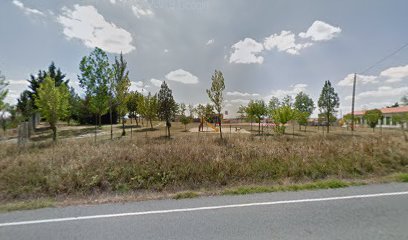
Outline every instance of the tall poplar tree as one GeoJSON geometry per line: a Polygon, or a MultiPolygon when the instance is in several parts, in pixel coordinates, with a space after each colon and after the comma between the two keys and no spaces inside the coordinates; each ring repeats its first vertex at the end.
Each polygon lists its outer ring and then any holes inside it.
{"type": "Polygon", "coordinates": [[[322,115],[324,115],[327,122],[327,132],[328,134],[330,128],[330,124],[332,117],[336,113],[340,103],[338,95],[332,86],[330,81],[325,81],[325,83],[322,89],[318,102],[318,106],[320,111],[322,115]]]}

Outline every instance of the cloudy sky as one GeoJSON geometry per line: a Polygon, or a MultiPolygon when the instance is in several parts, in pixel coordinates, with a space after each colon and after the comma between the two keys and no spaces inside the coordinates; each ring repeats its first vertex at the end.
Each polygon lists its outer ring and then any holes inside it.
{"type": "MultiPolygon", "coordinates": [[[[353,72],[360,73],[372,64],[408,42],[407,15],[408,2],[403,0],[385,1],[354,0],[336,1],[317,0],[313,1],[223,0],[0,0],[0,69],[10,83],[9,103],[15,103],[19,95],[26,87],[26,79],[40,69],[46,69],[52,60],[69,76],[71,84],[79,90],[77,77],[80,59],[91,52],[94,47],[99,47],[108,52],[111,62],[118,53],[123,52],[129,67],[133,90],[157,92],[162,81],[166,80],[173,91],[176,101],[191,104],[206,103],[208,99],[205,90],[210,87],[211,76],[216,68],[224,73],[226,88],[225,108],[233,115],[238,106],[246,103],[251,99],[264,99],[268,102],[271,96],[281,97],[303,91],[311,95],[316,102],[325,80],[330,80],[339,94],[341,102],[341,114],[350,111],[353,72]]],[[[384,107],[398,101],[402,95],[408,93],[408,47],[366,72],[358,75],[356,108],[384,107]]]]}

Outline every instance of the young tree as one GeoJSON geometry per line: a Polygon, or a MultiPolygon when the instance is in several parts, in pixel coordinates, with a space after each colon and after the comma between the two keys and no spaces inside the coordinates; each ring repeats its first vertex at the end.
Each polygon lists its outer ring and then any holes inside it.
{"type": "Polygon", "coordinates": [[[285,105],[286,106],[282,106],[274,110],[272,110],[273,120],[275,124],[275,131],[282,134],[285,134],[285,130],[286,128],[285,124],[294,119],[295,115],[295,111],[289,106],[285,105]]]}
{"type": "Polygon", "coordinates": [[[6,82],[4,74],[3,76],[0,70],[0,112],[5,111],[6,107],[6,103],[4,101],[8,93],[8,88],[7,90],[8,82],[6,82]]]}
{"type": "Polygon", "coordinates": [[[325,81],[325,83],[320,95],[318,103],[319,109],[322,114],[326,117],[327,125],[327,132],[329,132],[330,124],[330,117],[336,113],[340,103],[339,100],[338,94],[337,94],[332,86],[330,81],[325,81]]]}
{"type": "Polygon", "coordinates": [[[374,132],[374,130],[378,123],[378,121],[382,119],[383,117],[382,112],[378,109],[372,109],[374,110],[369,110],[365,112],[364,117],[366,119],[367,123],[370,126],[368,127],[372,128],[374,132]]]}
{"type": "Polygon", "coordinates": [[[405,125],[408,125],[408,113],[399,113],[401,114],[394,115],[392,118],[395,123],[400,124],[401,129],[404,135],[405,141],[408,142],[408,137],[406,131],[404,129],[405,125]]]}
{"type": "Polygon", "coordinates": [[[109,89],[109,85],[112,74],[109,62],[108,57],[104,51],[99,48],[95,48],[91,54],[83,57],[80,63],[80,67],[81,74],[78,78],[80,82],[80,86],[84,89],[87,96],[90,100],[90,111],[95,114],[98,120],[98,125],[101,126],[101,116],[106,113],[109,109],[110,98],[109,89]]]}
{"type": "Polygon", "coordinates": [[[239,115],[240,121],[243,122],[241,121],[247,117],[246,110],[246,106],[242,105],[240,105],[237,112],[239,115]]]}
{"type": "MultiPolygon", "coordinates": [[[[125,116],[128,111],[127,107],[127,103],[129,99],[129,88],[131,84],[128,76],[130,71],[127,71],[127,62],[123,58],[122,52],[118,60],[115,56],[115,62],[113,65],[113,85],[112,87],[115,91],[115,104],[120,117],[122,120],[122,136],[126,136],[124,121],[125,116]]],[[[112,104],[111,107],[112,110],[112,104]]]]}
{"type": "Polygon", "coordinates": [[[299,125],[299,131],[301,126],[302,125],[307,126],[307,120],[313,112],[315,108],[313,100],[306,94],[304,92],[300,92],[295,96],[294,108],[299,112],[296,114],[296,118],[299,125]]]}
{"type": "Polygon", "coordinates": [[[72,119],[77,120],[79,120],[80,116],[82,101],[79,95],[76,93],[74,88],[72,86],[69,90],[69,104],[70,108],[69,109],[69,113],[67,116],[67,122],[69,126],[70,124],[72,119]]]}
{"type": "Polygon", "coordinates": [[[158,117],[166,122],[166,125],[168,134],[168,138],[170,138],[170,136],[171,120],[174,118],[177,111],[177,105],[174,99],[172,94],[172,90],[170,89],[165,81],[163,81],[162,85],[161,83],[161,88],[158,94],[158,117]]]}
{"type": "Polygon", "coordinates": [[[135,118],[137,127],[139,125],[137,116],[140,112],[139,113],[139,108],[138,103],[140,102],[139,99],[144,96],[141,95],[141,94],[136,91],[132,91],[129,93],[129,97],[127,103],[127,108],[129,112],[129,117],[131,120],[132,122],[132,118],[135,118]]]}
{"type": "Polygon", "coordinates": [[[57,87],[54,80],[48,75],[42,83],[41,82],[38,91],[38,95],[36,99],[35,98],[35,103],[41,113],[50,125],[53,132],[53,141],[56,141],[57,135],[57,121],[65,117],[69,114],[69,92],[67,86],[63,84],[57,87]]]}
{"type": "Polygon", "coordinates": [[[225,89],[224,78],[222,72],[220,71],[215,70],[215,72],[213,76],[212,77],[212,82],[211,89],[207,89],[207,93],[211,101],[213,102],[215,110],[217,111],[219,119],[220,137],[222,139],[221,113],[222,109],[223,101],[223,92],[225,89]]]}
{"type": "Polygon", "coordinates": [[[140,98],[139,107],[140,105],[140,110],[142,115],[146,120],[150,122],[151,129],[153,129],[153,125],[152,121],[156,119],[157,118],[158,108],[158,102],[157,95],[153,95],[153,97],[149,91],[148,96],[140,98]]]}
{"type": "Polygon", "coordinates": [[[261,128],[260,126],[262,117],[268,114],[267,108],[265,102],[262,100],[251,100],[245,109],[248,116],[248,117],[256,119],[256,121],[258,124],[258,133],[261,134],[261,128]]]}

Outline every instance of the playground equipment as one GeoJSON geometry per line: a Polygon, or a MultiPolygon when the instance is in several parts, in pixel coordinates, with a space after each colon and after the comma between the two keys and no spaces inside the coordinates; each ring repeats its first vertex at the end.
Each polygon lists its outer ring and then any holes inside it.
{"type": "MultiPolygon", "coordinates": [[[[218,115],[214,114],[211,115],[207,115],[206,117],[201,117],[200,119],[199,132],[202,131],[204,131],[204,124],[205,124],[213,130],[213,132],[219,132],[221,128],[217,127],[217,124],[219,124],[220,120],[218,115]],[[211,123],[211,122],[215,122],[213,123],[215,124],[211,123]],[[210,122],[208,121],[212,121],[210,122]]],[[[222,116],[221,114],[221,118],[222,120],[222,116]]]]}

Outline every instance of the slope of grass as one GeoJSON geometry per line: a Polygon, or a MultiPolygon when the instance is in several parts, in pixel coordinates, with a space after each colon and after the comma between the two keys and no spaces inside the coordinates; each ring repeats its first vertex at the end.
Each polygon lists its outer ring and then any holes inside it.
{"type": "MultiPolygon", "coordinates": [[[[88,195],[102,193],[123,193],[137,191],[194,191],[201,188],[223,187],[240,184],[256,184],[266,182],[279,182],[283,180],[296,183],[318,181],[311,185],[290,185],[287,190],[297,190],[343,186],[344,182],[329,181],[318,182],[327,179],[359,179],[385,176],[397,172],[408,172],[408,144],[398,137],[383,135],[354,136],[330,135],[324,138],[318,135],[297,137],[277,136],[260,138],[244,135],[237,135],[220,142],[217,135],[203,135],[183,133],[170,140],[158,137],[163,131],[135,134],[131,140],[129,137],[113,141],[105,140],[95,143],[88,139],[76,139],[61,141],[55,145],[48,143],[36,143],[20,149],[15,145],[0,145],[0,201],[22,200],[45,197],[88,195]]],[[[241,189],[243,193],[277,191],[268,187],[257,187],[257,189],[241,189]]],[[[402,181],[407,178],[401,177],[402,181]]]]}

